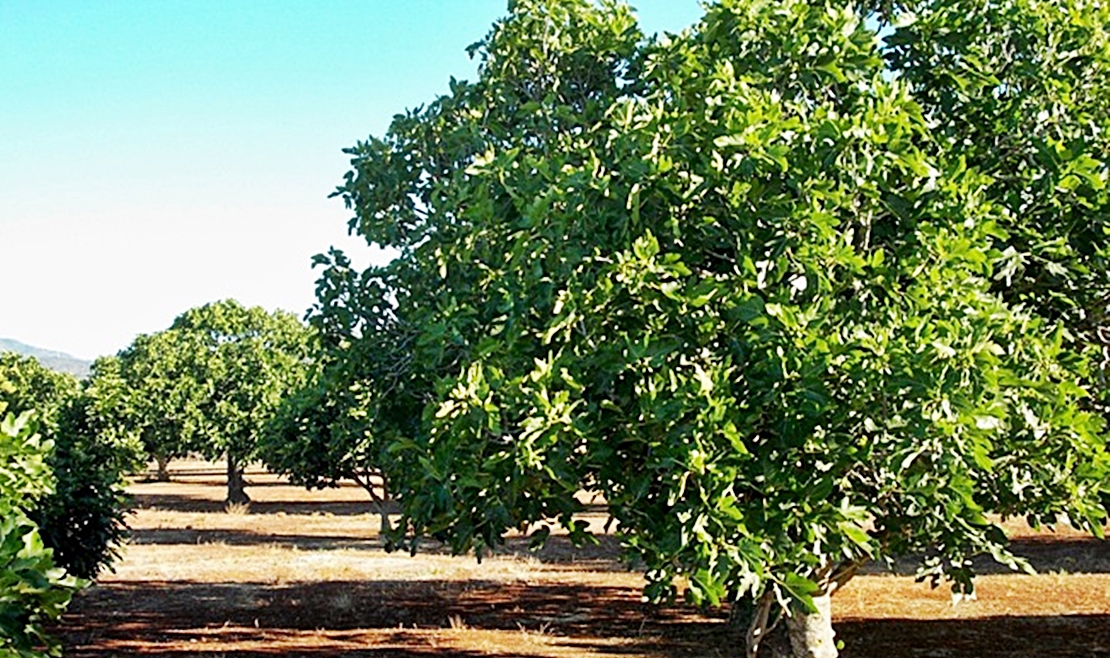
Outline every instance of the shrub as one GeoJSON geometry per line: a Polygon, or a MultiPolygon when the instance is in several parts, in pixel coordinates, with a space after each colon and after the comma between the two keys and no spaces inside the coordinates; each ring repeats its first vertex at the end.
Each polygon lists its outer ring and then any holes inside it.
{"type": "Polygon", "coordinates": [[[118,363],[114,358],[97,360],[90,379],[80,382],[70,375],[50,371],[30,357],[6,354],[0,356],[0,399],[13,414],[33,411],[40,420],[41,432],[53,449],[46,454],[46,465],[55,479],[51,489],[26,510],[28,518],[37,524],[42,542],[51,550],[58,565],[79,578],[93,578],[116,557],[116,548],[125,536],[126,497],[123,488],[123,476],[137,467],[140,453],[137,442],[123,421],[121,402],[123,384],[118,374],[118,363]]]}
{"type": "MultiPolygon", "coordinates": [[[[30,413],[16,417],[9,413],[0,424],[0,503],[0,654],[23,657],[51,656],[60,655],[60,648],[57,642],[43,632],[42,622],[59,618],[75,592],[86,583],[55,567],[52,551],[44,545],[37,526],[27,517],[25,505],[51,491],[52,479],[46,459],[54,445],[34,432],[29,419],[30,413]]],[[[0,414],[5,403],[0,402],[0,414]]]]}

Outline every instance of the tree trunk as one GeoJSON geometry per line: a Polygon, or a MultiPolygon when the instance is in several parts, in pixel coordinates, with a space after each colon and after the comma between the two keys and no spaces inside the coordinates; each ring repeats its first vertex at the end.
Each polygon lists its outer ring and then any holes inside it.
{"type": "Polygon", "coordinates": [[[245,493],[245,485],[243,469],[238,463],[238,460],[229,452],[227,458],[227,482],[228,490],[226,503],[229,505],[242,505],[249,504],[250,500],[249,496],[245,493]]]}
{"type": "Polygon", "coordinates": [[[389,490],[388,481],[384,473],[376,473],[381,480],[381,492],[380,496],[375,489],[371,475],[351,472],[347,476],[361,486],[368,494],[371,501],[371,507],[380,516],[381,526],[380,531],[383,537],[390,528],[389,515],[389,490]]]}
{"type": "Polygon", "coordinates": [[[381,525],[380,532],[384,536],[391,527],[389,519],[389,504],[390,498],[388,481],[384,473],[380,473],[381,485],[382,493],[379,499],[375,501],[376,506],[380,517],[381,525]]]}
{"type": "Polygon", "coordinates": [[[815,614],[794,606],[790,617],[786,618],[785,622],[789,636],[794,658],[837,658],[838,654],[835,641],[835,635],[831,622],[831,598],[829,593],[812,597],[817,610],[815,614]]]}
{"type": "Polygon", "coordinates": [[[155,456],[155,460],[157,465],[157,471],[156,480],[159,482],[166,482],[170,481],[170,476],[168,470],[169,459],[162,456],[155,456]]]}
{"type": "MultiPolygon", "coordinates": [[[[742,600],[734,601],[733,613],[729,621],[730,630],[741,631],[743,619],[748,628],[744,642],[739,644],[745,647],[744,655],[748,658],[837,658],[838,653],[831,621],[831,592],[826,592],[812,598],[818,612],[811,613],[795,604],[791,606],[790,617],[773,615],[771,610],[778,607],[773,593],[767,592],[757,603],[742,600]]],[[[835,590],[838,585],[833,581],[828,589],[835,590]]]]}
{"type": "Polygon", "coordinates": [[[746,597],[734,597],[728,623],[731,632],[739,634],[744,640],[736,645],[744,658],[794,658],[789,637],[783,624],[772,619],[772,608],[776,605],[773,593],[768,593],[756,603],[746,597]]]}

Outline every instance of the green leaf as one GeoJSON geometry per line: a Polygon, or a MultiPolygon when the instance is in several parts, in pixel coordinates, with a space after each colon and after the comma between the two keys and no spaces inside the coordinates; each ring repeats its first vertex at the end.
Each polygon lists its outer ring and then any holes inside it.
{"type": "Polygon", "coordinates": [[[806,578],[792,572],[787,572],[779,582],[793,600],[800,604],[807,613],[817,615],[818,611],[812,597],[820,592],[820,588],[817,584],[806,578]]]}
{"type": "Polygon", "coordinates": [[[874,549],[871,536],[859,526],[853,522],[849,521],[839,521],[838,526],[839,530],[852,542],[869,556],[874,558],[874,549]]]}

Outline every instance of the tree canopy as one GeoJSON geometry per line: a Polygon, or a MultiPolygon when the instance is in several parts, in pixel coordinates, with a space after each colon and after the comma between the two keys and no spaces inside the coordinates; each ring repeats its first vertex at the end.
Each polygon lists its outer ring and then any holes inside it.
{"type": "Polygon", "coordinates": [[[75,376],[49,369],[32,356],[25,356],[12,352],[2,352],[0,356],[0,399],[5,403],[8,413],[18,416],[26,412],[35,411],[39,418],[38,422],[54,425],[59,411],[77,395],[81,388],[80,382],[75,376]]]}
{"type": "Polygon", "coordinates": [[[1100,534],[1110,497],[1099,358],[1107,337],[1109,6],[1088,0],[875,2],[727,0],[707,4],[703,20],[680,34],[645,38],[627,6],[614,2],[518,0],[473,51],[481,60],[477,82],[452,81],[450,93],[396,117],[388,132],[350,148],[352,168],[338,192],[354,212],[349,229],[399,254],[390,264],[357,272],[338,250],[319,258],[324,267],[313,317],[328,356],[358,383],[369,436],[395,461],[388,476],[405,512],[393,540],[413,550],[428,535],[460,551],[496,548],[510,529],[555,521],[581,541],[579,490],[603,494],[630,557],[645,567],[649,597],[754,606],[746,644],[754,656],[777,615],[784,615],[796,656],[835,656],[827,598],[866,560],[919,555],[921,577],[968,594],[973,587],[970,557],[984,553],[1019,569],[993,513],[1051,526],[1063,520],[1100,534]]]}
{"type": "Polygon", "coordinates": [[[888,65],[910,86],[938,138],[930,148],[941,158],[958,158],[990,177],[984,190],[1007,237],[996,245],[1001,253],[994,264],[994,290],[1013,303],[1027,304],[1049,320],[1062,322],[1069,329],[1068,344],[1092,360],[1095,403],[1105,416],[1110,394],[1110,216],[1107,209],[1106,169],[1110,153],[1110,83],[1110,39],[1106,30],[1108,14],[1105,6],[1081,1],[983,3],[953,1],[905,3],[899,13],[887,6],[880,15],[898,27],[886,40],[888,65]]]}
{"type": "Polygon", "coordinates": [[[180,315],[167,330],[139,337],[120,354],[122,376],[129,386],[130,415],[151,457],[163,461],[196,451],[209,459],[228,458],[228,502],[248,503],[242,476],[244,465],[256,455],[257,442],[284,397],[304,384],[311,357],[311,333],[294,315],[281,311],[268,312],[260,307],[245,307],[231,299],[193,308],[180,315]]]}
{"type": "Polygon", "coordinates": [[[113,564],[119,556],[119,549],[127,535],[126,519],[131,501],[124,489],[126,476],[140,470],[142,452],[141,444],[127,421],[125,408],[120,403],[128,396],[119,373],[119,363],[113,356],[96,359],[91,368],[90,376],[82,382],[81,391],[58,411],[51,436],[56,445],[48,461],[57,479],[54,491],[37,505],[30,515],[40,527],[44,542],[54,550],[56,561],[75,576],[91,579],[113,564]]]}
{"type": "Polygon", "coordinates": [[[168,465],[171,460],[185,457],[193,449],[188,440],[197,433],[197,404],[206,394],[203,385],[191,372],[189,346],[182,344],[177,333],[163,331],[137,336],[130,345],[119,353],[120,374],[125,384],[125,395],[120,401],[120,408],[129,426],[137,433],[148,457],[156,462],[159,480],[169,480],[168,465]]]}
{"type": "Polygon", "coordinates": [[[389,490],[388,479],[382,466],[390,460],[380,442],[376,441],[369,431],[370,420],[361,403],[358,384],[341,378],[341,372],[331,364],[316,363],[304,387],[285,398],[266,427],[259,443],[258,455],[271,471],[288,476],[293,483],[310,488],[337,487],[343,481],[354,482],[364,489],[382,516],[384,528],[387,524],[389,490]]]}

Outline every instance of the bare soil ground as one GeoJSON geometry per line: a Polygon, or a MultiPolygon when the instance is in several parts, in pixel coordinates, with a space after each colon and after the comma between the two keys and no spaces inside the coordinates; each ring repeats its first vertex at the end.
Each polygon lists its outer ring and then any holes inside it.
{"type": "MultiPolygon", "coordinates": [[[[604,536],[599,546],[576,550],[558,536],[539,554],[528,553],[524,537],[510,542],[508,550],[479,564],[471,557],[452,557],[434,549],[414,557],[384,551],[364,492],[354,486],[309,493],[262,472],[249,472],[250,511],[224,512],[223,470],[218,464],[173,463],[173,483],[137,482],[132,488],[137,509],[130,521],[134,535],[116,569],[76,598],[62,624],[55,628],[71,657],[140,656],[167,658],[257,658],[278,656],[399,657],[435,656],[658,657],[739,655],[736,641],[726,633],[723,613],[678,606],[658,608],[641,601],[642,576],[621,566],[613,538],[604,536]]],[[[1017,524],[1010,526],[1017,552],[1028,557],[1041,574],[1028,577],[990,568],[978,581],[978,600],[953,606],[945,589],[932,590],[908,576],[874,570],[856,578],[833,599],[834,621],[846,658],[978,658],[1011,657],[1110,658],[1110,545],[1075,533],[1039,534],[1017,524]]],[[[600,526],[605,521],[599,510],[590,520],[600,526]]]]}

